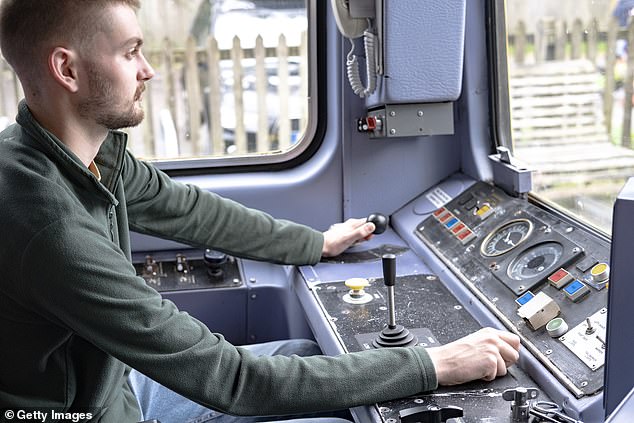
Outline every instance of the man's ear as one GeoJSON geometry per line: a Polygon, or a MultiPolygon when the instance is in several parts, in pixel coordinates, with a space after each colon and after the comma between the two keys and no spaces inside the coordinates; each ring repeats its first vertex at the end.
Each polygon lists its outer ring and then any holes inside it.
{"type": "Polygon", "coordinates": [[[53,78],[59,85],[73,93],[77,92],[79,88],[78,76],[77,72],[78,60],[77,54],[72,50],[61,47],[55,47],[48,57],[48,65],[50,73],[53,78]]]}

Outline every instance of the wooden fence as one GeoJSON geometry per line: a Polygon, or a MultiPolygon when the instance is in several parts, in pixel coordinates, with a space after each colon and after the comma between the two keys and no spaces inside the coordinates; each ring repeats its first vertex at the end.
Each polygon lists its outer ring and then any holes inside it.
{"type": "MultiPolygon", "coordinates": [[[[517,27],[509,31],[509,43],[512,55],[509,59],[511,67],[520,68],[524,66],[528,67],[547,62],[562,62],[573,60],[585,59],[595,65],[597,70],[604,78],[602,92],[605,123],[609,134],[613,134],[614,128],[613,121],[615,100],[614,95],[617,82],[624,87],[624,98],[629,99],[633,98],[634,78],[634,54],[629,54],[626,59],[616,57],[617,38],[634,47],[634,21],[631,21],[627,28],[620,28],[616,19],[610,19],[608,27],[601,31],[596,20],[585,24],[577,18],[569,22],[546,17],[538,21],[537,28],[529,28],[520,20],[517,27]]],[[[632,101],[624,101],[622,113],[622,121],[617,123],[621,145],[631,149],[632,101]]]]}
{"type": "MultiPolygon", "coordinates": [[[[300,46],[288,46],[284,35],[280,35],[278,46],[265,48],[261,37],[257,37],[254,48],[243,49],[237,36],[233,40],[233,47],[229,50],[220,50],[215,39],[209,36],[203,45],[198,45],[191,36],[184,47],[175,47],[169,39],[164,40],[162,49],[143,51],[156,73],[155,78],[147,84],[144,99],[146,118],[138,128],[130,128],[130,147],[139,157],[154,158],[170,158],[229,155],[239,155],[256,152],[262,154],[288,148],[303,132],[308,119],[307,38],[303,33],[300,46]]],[[[23,96],[20,84],[8,65],[2,60],[0,64],[1,81],[0,86],[0,116],[5,124],[15,118],[17,101],[23,96]]]]}

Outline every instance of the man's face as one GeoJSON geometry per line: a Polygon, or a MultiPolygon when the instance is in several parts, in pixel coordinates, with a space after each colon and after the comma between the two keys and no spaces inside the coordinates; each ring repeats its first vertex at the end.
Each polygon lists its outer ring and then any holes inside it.
{"type": "Polygon", "coordinates": [[[106,29],[97,33],[91,45],[82,55],[83,75],[78,105],[81,116],[109,129],[116,129],[135,126],[141,123],[144,117],[141,101],[146,81],[152,78],[154,72],[141,52],[142,36],[134,10],[124,5],[109,6],[106,12],[109,18],[104,25],[106,29]]]}

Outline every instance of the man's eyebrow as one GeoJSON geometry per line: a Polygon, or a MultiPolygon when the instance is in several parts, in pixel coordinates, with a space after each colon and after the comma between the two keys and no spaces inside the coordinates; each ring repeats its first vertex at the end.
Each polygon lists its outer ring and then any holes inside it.
{"type": "Polygon", "coordinates": [[[124,46],[128,47],[129,46],[140,47],[143,45],[144,41],[142,38],[138,37],[132,37],[124,43],[124,46]]]}

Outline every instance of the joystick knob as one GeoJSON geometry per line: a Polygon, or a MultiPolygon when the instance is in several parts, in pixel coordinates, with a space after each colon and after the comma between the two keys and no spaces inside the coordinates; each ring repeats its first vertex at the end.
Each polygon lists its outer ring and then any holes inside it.
{"type": "Polygon", "coordinates": [[[212,278],[221,278],[224,272],[223,270],[223,266],[227,261],[228,258],[226,254],[216,250],[206,249],[203,256],[203,261],[207,269],[208,275],[212,278]]]}
{"type": "Polygon", "coordinates": [[[367,217],[366,222],[370,222],[375,225],[375,229],[373,234],[380,234],[384,232],[387,228],[389,221],[388,217],[382,214],[378,213],[372,213],[367,217]]]}

